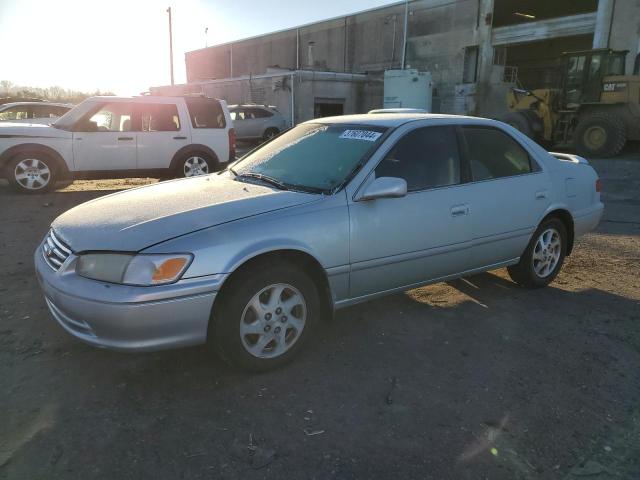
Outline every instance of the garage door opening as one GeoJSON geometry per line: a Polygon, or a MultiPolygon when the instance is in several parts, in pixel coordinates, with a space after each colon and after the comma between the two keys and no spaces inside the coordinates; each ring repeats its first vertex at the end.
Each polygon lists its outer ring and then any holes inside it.
{"type": "Polygon", "coordinates": [[[537,21],[566,16],[596,12],[598,0],[495,0],[493,20],[493,28],[497,27],[537,21]]]}
{"type": "Polygon", "coordinates": [[[317,98],[315,98],[314,105],[314,118],[319,118],[333,116],[339,116],[344,114],[344,105],[345,99],[317,98]]]}
{"type": "Polygon", "coordinates": [[[591,49],[593,35],[581,35],[515,45],[506,47],[506,71],[510,72],[509,83],[515,83],[520,87],[528,89],[551,88],[560,88],[562,68],[561,57],[563,53],[591,49]]]}

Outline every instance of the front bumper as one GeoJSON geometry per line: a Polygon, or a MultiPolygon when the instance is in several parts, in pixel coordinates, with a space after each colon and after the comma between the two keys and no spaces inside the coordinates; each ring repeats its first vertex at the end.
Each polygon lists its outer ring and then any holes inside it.
{"type": "Polygon", "coordinates": [[[110,284],[80,277],[75,272],[76,256],[72,254],[56,272],[44,261],[41,244],[34,254],[36,274],[44,294],[47,305],[52,315],[65,330],[79,339],[94,346],[118,350],[135,352],[152,351],[201,344],[206,342],[208,326],[211,310],[223,277],[216,275],[179,281],[175,284],[151,287],[138,287],[110,284]]]}

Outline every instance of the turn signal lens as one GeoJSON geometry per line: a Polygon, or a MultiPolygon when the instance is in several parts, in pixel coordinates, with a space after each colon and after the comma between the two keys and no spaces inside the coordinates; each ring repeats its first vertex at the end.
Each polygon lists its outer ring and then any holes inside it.
{"type": "Polygon", "coordinates": [[[599,177],[596,181],[595,185],[595,189],[598,193],[602,191],[601,179],[600,181],[599,177]]]}
{"type": "Polygon", "coordinates": [[[172,258],[163,262],[155,268],[152,277],[153,283],[163,283],[167,281],[171,281],[180,274],[188,261],[185,257],[180,258],[172,258]]]}

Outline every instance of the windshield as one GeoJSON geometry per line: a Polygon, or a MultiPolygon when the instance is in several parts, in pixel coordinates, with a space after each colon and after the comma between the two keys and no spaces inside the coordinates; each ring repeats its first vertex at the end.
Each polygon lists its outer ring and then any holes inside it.
{"type": "Polygon", "coordinates": [[[292,129],[260,148],[250,153],[233,166],[233,170],[241,179],[243,175],[265,177],[279,182],[286,187],[297,187],[302,189],[329,192],[340,186],[348,177],[379,145],[386,128],[367,125],[331,125],[316,123],[306,123],[292,129]]]}
{"type": "Polygon", "coordinates": [[[96,103],[90,100],[85,100],[76,106],[72,108],[54,122],[52,126],[59,129],[70,131],[79,118],[80,118],[90,111],[91,109],[95,107],[96,103]]]}

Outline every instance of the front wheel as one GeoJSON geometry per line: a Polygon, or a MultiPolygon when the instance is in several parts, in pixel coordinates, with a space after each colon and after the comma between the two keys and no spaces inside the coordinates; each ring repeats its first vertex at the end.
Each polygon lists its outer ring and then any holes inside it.
{"type": "Polygon", "coordinates": [[[301,349],[306,341],[311,337],[317,323],[320,309],[319,295],[313,280],[302,270],[285,261],[277,261],[254,266],[232,279],[224,298],[220,298],[221,304],[214,314],[209,331],[209,341],[224,360],[230,364],[247,370],[260,372],[279,367],[292,359],[301,349]]]}
{"type": "Polygon", "coordinates": [[[43,193],[51,190],[55,184],[56,180],[56,164],[48,155],[39,152],[18,154],[9,161],[7,166],[5,175],[9,182],[18,192],[30,194],[43,193]]]}
{"type": "Polygon", "coordinates": [[[508,267],[508,273],[513,281],[527,288],[539,288],[547,286],[556,278],[562,266],[566,254],[567,242],[567,232],[563,223],[557,218],[549,218],[539,226],[522,256],[518,264],[508,267]]]}

